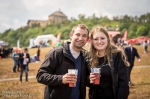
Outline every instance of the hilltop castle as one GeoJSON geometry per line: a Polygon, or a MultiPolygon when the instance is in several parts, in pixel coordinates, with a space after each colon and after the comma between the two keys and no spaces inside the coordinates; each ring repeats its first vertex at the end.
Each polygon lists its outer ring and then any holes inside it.
{"type": "Polygon", "coordinates": [[[39,24],[41,26],[46,26],[50,24],[51,23],[56,23],[61,22],[67,20],[67,16],[62,12],[59,10],[60,11],[55,11],[55,12],[48,16],[48,20],[28,20],[27,25],[28,26],[32,26],[34,24],[39,24]]]}

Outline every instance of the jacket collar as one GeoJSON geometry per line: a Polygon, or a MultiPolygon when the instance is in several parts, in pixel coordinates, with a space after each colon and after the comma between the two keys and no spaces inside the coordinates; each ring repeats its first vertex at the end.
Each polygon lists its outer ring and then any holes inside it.
{"type": "MultiPolygon", "coordinates": [[[[69,53],[69,44],[72,42],[67,42],[63,44],[63,53],[68,56],[70,56],[69,53]]],[[[80,51],[81,55],[84,53],[82,52],[86,50],[83,49],[80,51]]]]}

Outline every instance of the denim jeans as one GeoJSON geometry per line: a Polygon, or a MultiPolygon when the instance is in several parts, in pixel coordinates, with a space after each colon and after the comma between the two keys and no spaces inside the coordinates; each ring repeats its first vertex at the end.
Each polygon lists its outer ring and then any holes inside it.
{"type": "Polygon", "coordinates": [[[19,61],[18,60],[14,60],[13,72],[16,72],[16,68],[18,64],[19,61]]]}
{"type": "Polygon", "coordinates": [[[20,82],[22,82],[22,77],[24,70],[25,72],[26,78],[26,82],[28,82],[28,66],[27,65],[23,65],[21,68],[20,75],[20,82]]]}

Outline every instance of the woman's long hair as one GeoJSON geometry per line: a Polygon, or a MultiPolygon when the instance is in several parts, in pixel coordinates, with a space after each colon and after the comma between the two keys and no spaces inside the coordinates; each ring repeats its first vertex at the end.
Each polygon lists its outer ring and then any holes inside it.
{"type": "Polygon", "coordinates": [[[94,47],[92,43],[94,33],[98,32],[102,32],[106,35],[107,39],[107,43],[108,41],[106,49],[104,55],[105,53],[104,59],[107,60],[108,60],[109,67],[110,65],[111,67],[110,62],[111,54],[115,54],[116,53],[121,52],[121,55],[124,62],[126,66],[129,66],[129,62],[128,64],[127,59],[123,50],[119,49],[114,43],[112,40],[112,39],[108,34],[107,29],[106,31],[103,27],[97,26],[96,27],[92,29],[90,36],[91,43],[90,46],[91,44],[90,49],[90,53],[89,54],[91,59],[90,64],[90,66],[91,68],[96,67],[99,65],[98,58],[98,52],[94,47]]]}

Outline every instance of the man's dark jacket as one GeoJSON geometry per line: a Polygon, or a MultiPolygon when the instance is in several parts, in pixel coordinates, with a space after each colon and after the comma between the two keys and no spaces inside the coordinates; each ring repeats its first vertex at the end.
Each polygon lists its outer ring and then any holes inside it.
{"type": "MultiPolygon", "coordinates": [[[[50,51],[46,56],[44,61],[39,69],[36,77],[38,82],[43,84],[46,85],[44,95],[44,99],[70,99],[72,88],[67,85],[69,84],[64,84],[62,83],[62,79],[63,75],[65,75],[68,71],[68,69],[73,69],[75,68],[75,64],[72,59],[69,52],[69,44],[68,42],[64,44],[63,47],[57,48],[50,51]]],[[[84,55],[84,51],[81,51],[82,59],[81,65],[82,67],[81,73],[80,88],[80,97],[81,99],[85,99],[86,91],[86,72],[85,61],[83,55],[84,55]]]]}
{"type": "MultiPolygon", "coordinates": [[[[20,53],[19,56],[19,62],[22,67],[23,65],[24,58],[22,57],[24,57],[24,53],[20,53]]],[[[26,58],[28,58],[29,60],[27,63],[27,65],[30,63],[30,54],[28,53],[26,53],[26,58]]]]}
{"type": "Polygon", "coordinates": [[[140,57],[138,53],[136,48],[132,47],[132,54],[131,51],[131,47],[127,47],[123,50],[125,50],[125,54],[127,55],[127,58],[130,64],[130,66],[134,66],[134,61],[136,56],[139,60],[140,58],[140,57]]]}

